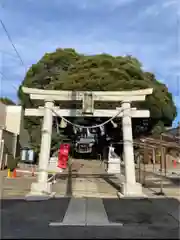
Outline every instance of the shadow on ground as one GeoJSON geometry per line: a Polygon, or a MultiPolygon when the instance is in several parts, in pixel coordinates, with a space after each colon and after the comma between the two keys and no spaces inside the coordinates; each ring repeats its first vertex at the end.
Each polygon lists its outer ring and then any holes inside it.
{"type": "Polygon", "coordinates": [[[95,226],[79,226],[49,227],[49,222],[62,221],[67,209],[70,199],[71,198],[60,198],[56,199],[52,199],[45,201],[38,201],[28,202],[24,200],[13,199],[9,200],[5,199],[1,200],[1,239],[34,238],[42,238],[46,239],[50,238],[55,239],[86,239],[99,238],[103,239],[111,238],[115,239],[126,238],[138,238],[143,239],[148,238],[165,239],[174,239],[179,237],[179,225],[177,220],[172,214],[167,212],[168,207],[170,211],[178,214],[179,210],[179,202],[175,199],[115,199],[102,199],[108,218],[110,222],[123,223],[123,226],[118,226],[114,227],[110,226],[99,227],[95,226]]]}
{"type": "Polygon", "coordinates": [[[178,186],[180,186],[180,177],[172,177],[174,178],[169,178],[172,183],[178,186]]]}

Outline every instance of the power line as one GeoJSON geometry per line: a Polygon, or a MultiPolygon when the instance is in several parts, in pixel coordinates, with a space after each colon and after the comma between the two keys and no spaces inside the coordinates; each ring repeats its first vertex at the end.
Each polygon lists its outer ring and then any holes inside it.
{"type": "MultiPolygon", "coordinates": [[[[3,76],[1,77],[8,81],[8,77],[5,75],[4,74],[2,71],[0,71],[0,75],[3,76]]],[[[17,91],[18,91],[18,88],[13,84],[11,84],[12,87],[17,91]]]]}
{"type": "Polygon", "coordinates": [[[8,78],[3,74],[4,73],[0,71],[0,75],[5,79],[8,80],[8,78]]]}
{"type": "Polygon", "coordinates": [[[26,69],[25,65],[18,51],[15,46],[9,33],[5,25],[1,19],[0,18],[0,22],[9,40],[13,48],[16,53],[16,54],[20,61],[23,67],[26,69]]]}
{"type": "Polygon", "coordinates": [[[17,56],[9,52],[2,50],[0,50],[0,53],[3,54],[7,55],[17,60],[17,56]]]}

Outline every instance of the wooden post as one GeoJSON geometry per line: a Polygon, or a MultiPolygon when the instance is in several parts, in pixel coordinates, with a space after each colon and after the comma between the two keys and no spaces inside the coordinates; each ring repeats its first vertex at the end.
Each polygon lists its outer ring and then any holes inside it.
{"type": "Polygon", "coordinates": [[[139,154],[138,158],[138,162],[139,170],[139,183],[141,183],[141,159],[139,154]]]}
{"type": "Polygon", "coordinates": [[[143,185],[145,185],[146,178],[145,174],[146,168],[145,169],[146,160],[145,160],[147,156],[146,146],[144,142],[144,155],[143,168],[143,185]]]}
{"type": "MultiPolygon", "coordinates": [[[[161,155],[160,159],[161,163],[160,161],[161,168],[160,171],[161,175],[160,184],[160,190],[159,195],[164,195],[163,189],[163,185],[162,172],[163,165],[164,153],[164,149],[162,145],[162,143],[160,143],[161,155]]],[[[160,140],[162,140],[162,134],[160,137],[160,140]]]]}
{"type": "Polygon", "coordinates": [[[156,148],[153,148],[152,151],[153,165],[153,172],[155,172],[156,156],[155,149],[156,148]]]}
{"type": "Polygon", "coordinates": [[[164,156],[163,154],[164,161],[164,165],[165,169],[164,167],[165,173],[165,177],[167,174],[167,167],[166,154],[166,147],[163,148],[163,152],[164,156]]]}
{"type": "MultiPolygon", "coordinates": [[[[167,172],[166,159],[166,153],[165,148],[162,144],[161,142],[161,169],[164,170],[164,171],[165,177],[167,172]]],[[[162,141],[163,140],[163,136],[161,134],[160,140],[162,141]]]]}

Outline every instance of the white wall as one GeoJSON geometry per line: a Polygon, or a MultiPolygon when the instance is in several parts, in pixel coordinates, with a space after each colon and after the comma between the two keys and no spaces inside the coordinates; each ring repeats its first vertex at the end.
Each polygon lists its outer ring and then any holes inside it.
{"type": "Polygon", "coordinates": [[[19,135],[21,127],[22,113],[22,107],[20,106],[7,106],[6,109],[6,130],[8,131],[16,134],[19,135]]]}
{"type": "Polygon", "coordinates": [[[0,127],[4,128],[6,124],[6,105],[1,102],[0,103],[0,127]]]}

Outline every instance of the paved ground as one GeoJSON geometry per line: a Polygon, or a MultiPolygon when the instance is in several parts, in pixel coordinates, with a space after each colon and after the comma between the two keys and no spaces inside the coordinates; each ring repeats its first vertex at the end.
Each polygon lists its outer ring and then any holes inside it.
{"type": "MultiPolygon", "coordinates": [[[[98,161],[87,161],[85,162],[81,160],[77,160],[72,164],[72,168],[62,173],[57,176],[57,182],[53,186],[53,190],[58,196],[69,197],[73,196],[78,197],[108,197],[112,198],[117,197],[117,189],[112,185],[107,183],[106,178],[107,175],[103,169],[98,161]]],[[[17,173],[17,178],[12,178],[10,179],[6,178],[8,172],[3,172],[1,176],[0,186],[2,190],[1,193],[1,198],[13,198],[16,196],[23,196],[28,193],[30,189],[31,183],[36,181],[36,177],[32,177],[31,174],[24,174],[27,176],[23,177],[17,173]]]]}
{"type": "Polygon", "coordinates": [[[62,174],[58,176],[57,182],[53,187],[53,191],[62,196],[66,196],[83,197],[106,197],[117,198],[117,191],[115,187],[110,184],[106,184],[108,183],[104,180],[104,177],[108,175],[105,172],[101,167],[100,163],[97,161],[87,161],[85,162],[81,160],[80,160],[73,162],[72,169],[66,174],[68,175],[63,176],[62,174]]]}
{"type": "Polygon", "coordinates": [[[36,181],[36,177],[27,176],[23,177],[12,178],[8,179],[7,176],[7,171],[3,171],[5,172],[1,172],[0,177],[0,190],[1,188],[0,197],[3,198],[13,198],[16,196],[23,196],[29,192],[30,188],[32,182],[36,181]]]}
{"type": "MultiPolygon", "coordinates": [[[[130,199],[132,200],[102,199],[104,207],[108,217],[109,222],[116,223],[122,223],[122,226],[75,226],[70,225],[68,226],[49,226],[49,223],[58,221],[62,222],[68,207],[70,199],[68,198],[61,198],[40,202],[28,202],[21,200],[2,200],[1,209],[1,233],[2,239],[9,238],[44,238],[63,239],[72,238],[70,239],[111,238],[117,239],[124,238],[156,238],[160,239],[167,238],[174,239],[179,237],[179,229],[178,222],[169,215],[160,209],[152,202],[148,200],[130,199]]],[[[174,200],[169,200],[169,204],[174,204],[174,200]]],[[[162,199],[154,200],[152,201],[165,201],[162,199]]]]}
{"type": "MultiPolygon", "coordinates": [[[[168,164],[170,165],[165,168],[167,169],[163,168],[162,169],[162,175],[170,176],[171,177],[176,176],[180,176],[180,163],[177,163],[175,167],[173,164],[168,164]]],[[[153,167],[153,164],[146,164],[144,167],[144,164],[141,164],[141,169],[142,169],[146,168],[144,169],[149,172],[153,172],[153,171],[158,174],[161,174],[160,170],[161,168],[160,164],[155,164],[153,167]]],[[[139,168],[139,166],[137,163],[137,167],[139,168]]]]}
{"type": "MultiPolygon", "coordinates": [[[[2,225],[1,233],[2,239],[9,238],[44,238],[63,239],[72,238],[70,239],[111,238],[117,239],[124,238],[160,238],[176,239],[180,237],[179,218],[179,202],[174,198],[158,197],[154,195],[146,187],[145,189],[149,198],[145,199],[117,199],[116,195],[119,184],[119,179],[114,176],[107,176],[101,167],[99,162],[83,161],[78,161],[74,162],[71,169],[58,177],[57,183],[53,185],[53,190],[63,197],[40,202],[27,202],[18,198],[25,195],[29,191],[31,182],[35,181],[36,177],[18,177],[15,179],[8,179],[1,174],[0,186],[2,190],[1,195],[1,227],[2,225]],[[89,220],[95,217],[96,220],[108,222],[105,227],[101,224],[87,225],[89,220]],[[69,223],[65,225],[51,226],[49,224],[54,222],[69,223]],[[76,227],[71,224],[72,219],[77,225],[76,227]],[[117,222],[121,225],[114,226],[117,222]]],[[[156,177],[153,175],[148,175],[150,177],[156,177]]],[[[150,182],[156,181],[152,178],[150,182]]],[[[172,189],[171,186],[166,189],[172,189]]]]}
{"type": "MultiPolygon", "coordinates": [[[[166,196],[173,197],[179,200],[180,202],[180,177],[178,173],[179,170],[176,170],[175,174],[170,173],[165,176],[164,173],[162,176],[159,172],[159,168],[156,168],[157,171],[153,172],[152,170],[152,166],[146,166],[144,169],[143,165],[140,170],[138,169],[136,169],[136,180],[142,184],[144,188],[144,193],[148,195],[150,197],[157,196],[161,189],[161,187],[163,191],[166,196]]],[[[124,167],[122,167],[121,172],[123,176],[124,174],[124,167]]],[[[168,171],[171,172],[172,168],[168,171]]],[[[121,177],[117,175],[117,177],[123,178],[121,177]]],[[[118,182],[117,182],[118,184],[120,183],[118,182]]]]}

